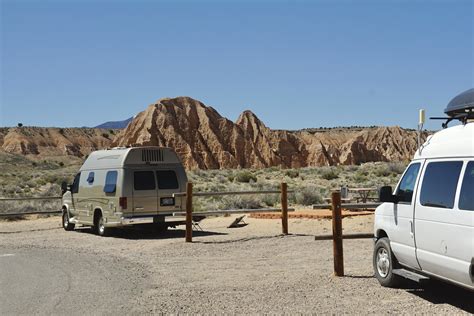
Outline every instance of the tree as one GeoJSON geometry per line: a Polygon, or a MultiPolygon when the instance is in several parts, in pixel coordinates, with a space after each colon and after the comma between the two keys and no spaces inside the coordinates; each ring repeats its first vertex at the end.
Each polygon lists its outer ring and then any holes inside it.
{"type": "Polygon", "coordinates": [[[17,126],[21,128],[23,125],[22,123],[18,123],[17,126]]]}

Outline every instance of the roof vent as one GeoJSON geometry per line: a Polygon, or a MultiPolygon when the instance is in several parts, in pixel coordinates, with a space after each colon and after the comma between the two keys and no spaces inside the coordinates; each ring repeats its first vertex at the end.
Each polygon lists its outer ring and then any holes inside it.
{"type": "Polygon", "coordinates": [[[160,149],[143,149],[142,152],[142,161],[145,162],[163,162],[164,160],[164,155],[162,150],[160,149]]]}

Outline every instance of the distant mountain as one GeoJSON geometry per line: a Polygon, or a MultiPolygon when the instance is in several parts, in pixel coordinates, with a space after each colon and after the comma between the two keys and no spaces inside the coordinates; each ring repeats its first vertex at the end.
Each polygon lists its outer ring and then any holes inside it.
{"type": "Polygon", "coordinates": [[[95,128],[110,129],[122,129],[126,128],[129,123],[133,120],[133,117],[131,117],[127,119],[122,121],[109,121],[101,124],[95,127],[95,128]]]}
{"type": "MultiPolygon", "coordinates": [[[[94,150],[119,146],[133,146],[150,145],[165,146],[174,148],[188,169],[251,168],[258,168],[275,166],[289,168],[361,164],[366,162],[387,161],[409,161],[417,149],[417,131],[403,129],[397,126],[389,127],[310,129],[295,131],[275,130],[269,129],[252,111],[244,111],[235,123],[222,116],[213,108],[189,97],[162,98],[134,117],[122,122],[109,122],[99,126],[106,129],[90,128],[52,128],[24,127],[0,128],[0,152],[44,157],[59,156],[71,156],[84,157],[94,150]]],[[[426,139],[428,133],[424,132],[421,140],[426,139]]]]}

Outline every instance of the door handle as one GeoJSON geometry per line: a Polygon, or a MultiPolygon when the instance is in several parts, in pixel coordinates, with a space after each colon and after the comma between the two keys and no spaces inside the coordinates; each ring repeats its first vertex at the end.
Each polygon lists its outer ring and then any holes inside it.
{"type": "Polygon", "coordinates": [[[413,238],[414,230],[413,221],[410,221],[410,234],[413,238]]]}
{"type": "Polygon", "coordinates": [[[144,210],[144,207],[135,207],[135,210],[144,210]]]}

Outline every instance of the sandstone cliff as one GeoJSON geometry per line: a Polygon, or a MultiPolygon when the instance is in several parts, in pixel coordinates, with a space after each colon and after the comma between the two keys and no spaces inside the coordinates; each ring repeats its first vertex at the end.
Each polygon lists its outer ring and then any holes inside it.
{"type": "Polygon", "coordinates": [[[249,168],[260,168],[274,166],[289,168],[312,166],[361,164],[366,162],[410,160],[417,148],[417,132],[396,127],[346,128],[295,131],[271,130],[252,111],[244,111],[235,123],[220,115],[215,109],[189,97],[179,97],[161,99],[141,112],[122,131],[91,128],[52,128],[30,127],[0,128],[0,150],[7,152],[41,158],[49,156],[69,156],[84,157],[94,150],[118,146],[135,146],[148,145],[167,146],[175,149],[188,169],[249,168]]]}
{"type": "Polygon", "coordinates": [[[15,127],[13,128],[0,128],[0,147],[3,151],[16,154],[40,156],[42,157],[51,156],[71,156],[82,157],[95,150],[109,147],[113,136],[108,130],[85,128],[55,128],[33,127],[15,127]]]}
{"type": "Polygon", "coordinates": [[[405,130],[399,127],[383,127],[355,129],[338,129],[323,131],[294,131],[270,130],[252,111],[244,111],[235,123],[223,117],[215,110],[194,99],[187,97],[162,99],[151,105],[144,111],[138,114],[126,129],[122,130],[113,141],[112,146],[133,146],[148,145],[167,146],[175,149],[189,169],[199,168],[206,169],[229,168],[257,168],[273,166],[281,166],[287,168],[328,165],[353,164],[376,161],[390,161],[409,160],[413,155],[417,147],[416,132],[405,130]]]}

